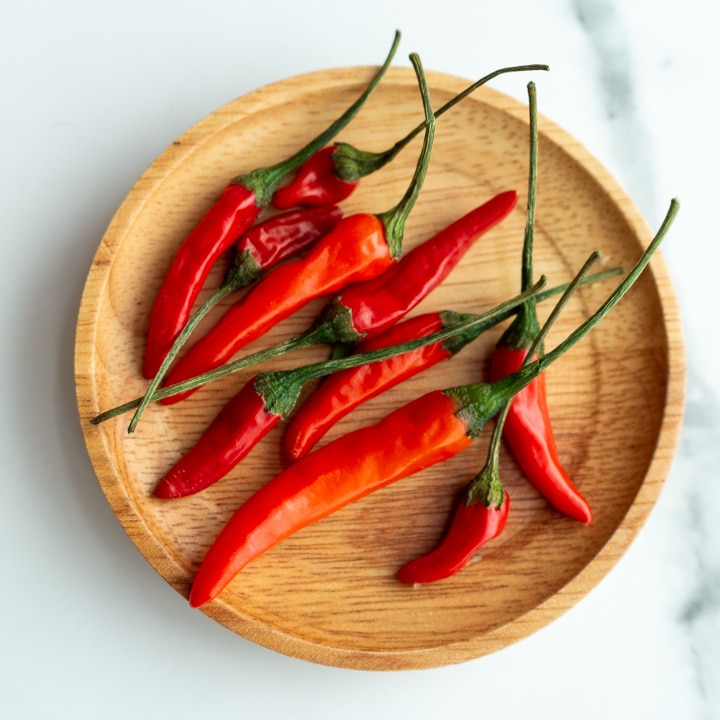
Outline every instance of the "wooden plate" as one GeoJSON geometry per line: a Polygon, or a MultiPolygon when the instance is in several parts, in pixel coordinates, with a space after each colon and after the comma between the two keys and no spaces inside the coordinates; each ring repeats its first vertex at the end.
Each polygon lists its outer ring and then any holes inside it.
{"type": "MultiPolygon", "coordinates": [[[[561,457],[594,509],[594,521],[588,528],[553,512],[524,479],[509,454],[503,457],[502,475],[514,504],[504,535],[483,549],[474,563],[453,578],[429,586],[407,587],[393,579],[398,566],[432,547],[442,532],[454,493],[483,465],[489,433],[458,457],[387,488],[298,533],[251,564],[205,612],[234,632],[279,652],[327,665],[374,670],[430,667],[456,663],[492,652],[533,633],[570,608],[603,578],[627,548],[657,499],[675,448],[683,408],[684,361],[679,314],[662,257],[656,256],[638,284],[590,336],[553,366],[547,380],[561,457]]],[[[88,277],[79,314],[76,350],[76,382],[80,416],[90,456],[107,499],[133,542],[164,579],[185,596],[196,567],[226,519],[246,497],[283,467],[278,450],[282,427],[269,436],[223,481],[192,498],[163,502],[150,497],[155,483],[194,442],[227,398],[250,376],[251,370],[212,384],[175,407],[151,406],[134,435],[126,435],[127,415],[94,427],[87,421],[98,413],[141,394],[146,384],[140,373],[149,310],[175,249],[232,176],[285,158],[321,130],[356,98],[375,70],[371,68],[344,68],[295,77],[252,92],[212,113],[167,148],[137,182],[117,212],[101,242],[88,277]]],[[[522,197],[513,215],[479,241],[447,281],[415,310],[482,311],[517,292],[526,198],[529,130],[527,106],[485,87],[438,120],[437,137],[428,178],[407,227],[407,250],[498,192],[515,187],[522,197]]],[[[603,250],[606,264],[630,268],[652,236],[636,208],[604,168],[565,132],[541,116],[535,266],[553,285],[568,281],[593,249],[603,250]]],[[[394,68],[341,138],[367,150],[384,150],[423,119],[421,103],[412,69],[394,68]]],[[[482,379],[499,327],[464,350],[457,358],[365,405],[334,429],[327,439],[374,420],[424,391],[482,379]]],[[[346,212],[381,212],[396,204],[410,179],[420,140],[415,141],[389,166],[367,179],[345,205],[346,212]]],[[[602,301],[618,281],[581,289],[552,331],[547,347],[552,347],[602,301]]],[[[257,350],[307,328],[323,303],[317,302],[298,313],[252,347],[257,350]]],[[[427,73],[435,108],[465,87],[466,80],[431,72],[427,73]]],[[[275,368],[325,358],[326,349],[318,348],[273,362],[275,368]]],[[[542,110],[542,76],[534,74],[538,89],[542,110]]]]}

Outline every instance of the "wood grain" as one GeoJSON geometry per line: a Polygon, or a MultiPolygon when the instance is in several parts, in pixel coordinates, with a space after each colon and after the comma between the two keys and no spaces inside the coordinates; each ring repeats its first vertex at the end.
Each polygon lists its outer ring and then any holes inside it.
{"type": "MultiPolygon", "coordinates": [[[[238,634],[282,653],[334,666],[379,670],[432,667],[460,662],[494,651],[531,634],[569,609],[607,574],[632,541],[659,495],[676,445],[684,401],[684,354],[678,309],[662,257],[657,255],[635,288],[592,334],[552,367],[548,376],[551,408],[563,460],[594,508],[594,522],[587,528],[554,513],[523,478],[510,455],[503,455],[502,475],[514,504],[504,536],[484,548],[473,564],[451,579],[430,586],[406,587],[393,579],[398,566],[433,546],[441,534],[455,492],[483,465],[487,436],[458,457],[387,488],[298,533],[251,564],[205,612],[238,634]]],[[[175,249],[232,176],[282,159],[306,142],[354,100],[371,76],[373,68],[344,68],[301,76],[262,88],[217,110],[167,147],[132,188],[103,236],[84,290],[77,328],[76,383],[81,422],[91,460],[110,505],[138,549],[167,582],[184,596],[203,554],[229,515],[248,495],[283,467],[278,450],[282,426],[267,438],[222,482],[191,498],[167,502],[150,497],[154,484],[193,442],[252,369],[207,386],[176,407],[151,406],[134,435],[126,435],[128,415],[95,427],[88,423],[94,415],[142,393],[146,384],[140,372],[149,309],[175,249]]],[[[407,227],[406,250],[498,192],[515,187],[522,197],[512,216],[478,242],[448,280],[415,310],[482,311],[517,292],[527,186],[528,138],[527,107],[485,87],[440,119],[428,178],[407,227]]],[[[603,250],[606,265],[632,266],[652,235],[634,205],[598,161],[554,123],[541,116],[535,267],[554,284],[568,281],[593,249],[603,250]]],[[[368,150],[384,150],[422,119],[422,107],[412,70],[394,67],[341,139],[368,150]]],[[[373,400],[340,423],[326,439],[372,421],[422,392],[481,379],[500,327],[476,341],[453,360],[373,400]]],[[[418,139],[389,166],[367,179],[344,205],[346,211],[382,212],[395,204],[409,181],[420,144],[418,139]]],[[[617,281],[581,289],[552,331],[547,346],[552,347],[602,301],[617,281]]],[[[250,347],[251,351],[274,343],[308,327],[322,304],[315,301],[250,347]]],[[[429,71],[428,80],[436,108],[467,85],[463,79],[429,71]]],[[[324,357],[327,351],[317,347],[271,363],[284,368],[324,357]]],[[[542,77],[536,79],[542,109],[542,77]]]]}

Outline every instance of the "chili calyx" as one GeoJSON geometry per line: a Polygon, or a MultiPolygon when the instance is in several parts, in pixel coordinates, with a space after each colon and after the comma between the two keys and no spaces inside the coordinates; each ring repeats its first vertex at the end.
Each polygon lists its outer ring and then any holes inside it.
{"type": "MultiPolygon", "coordinates": [[[[284,417],[293,410],[304,386],[311,380],[361,365],[377,363],[432,343],[440,342],[467,327],[517,306],[527,298],[527,293],[502,304],[491,311],[425,337],[351,356],[286,370],[260,373],[250,380],[224,407],[193,447],[166,474],[155,489],[155,496],[165,499],[183,497],[204,489],[224,477],[284,417]]],[[[542,281],[529,292],[537,292],[542,281]]]]}
{"type": "Polygon", "coordinates": [[[270,203],[273,193],[285,175],[300,166],[319,149],[324,146],[353,119],[377,86],[391,63],[399,43],[400,35],[397,31],[392,46],[385,61],[361,95],[343,114],[303,148],[289,158],[275,165],[259,169],[236,177],[226,185],[219,198],[208,210],[180,245],[162,283],[150,313],[143,370],[144,377],[154,377],[163,359],[191,315],[192,309],[203,285],[216,261],[258,217],[262,209],[270,203]]]}
{"type": "MultiPolygon", "coordinates": [[[[280,209],[286,209],[298,205],[313,205],[342,201],[352,193],[361,179],[382,168],[394,159],[425,127],[424,121],[391,147],[381,152],[371,152],[360,150],[349,144],[340,142],[320,150],[314,155],[299,169],[295,178],[289,184],[277,189],[273,198],[273,204],[280,209]]],[[[522,71],[549,70],[548,65],[538,64],[505,67],[492,72],[473,83],[434,112],[436,119],[487,82],[503,74],[522,71]]]]}

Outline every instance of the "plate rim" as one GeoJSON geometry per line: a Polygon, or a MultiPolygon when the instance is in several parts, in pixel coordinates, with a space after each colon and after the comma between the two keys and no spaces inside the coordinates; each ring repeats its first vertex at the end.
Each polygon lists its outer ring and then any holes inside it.
{"type": "MultiPolygon", "coordinates": [[[[667,395],[655,449],[636,497],[619,525],[589,563],[556,593],[527,612],[482,636],[442,646],[442,659],[435,648],[370,651],[322,645],[271,626],[255,623],[238,613],[221,597],[202,609],[206,615],[250,641],[286,655],[337,667],[374,670],[418,669],[459,663],[491,653],[534,633],[572,608],[577,601],[567,602],[568,596],[588,594],[610,571],[639,534],[663,488],[679,441],[683,415],[686,374],[685,350],[679,306],[661,250],[653,257],[647,272],[653,276],[667,339],[667,395]],[[507,631],[510,625],[514,626],[510,642],[507,631]]],[[[90,291],[90,277],[104,274],[104,288],[110,272],[113,249],[109,241],[120,227],[142,211],[144,204],[168,173],[191,154],[200,151],[206,138],[263,108],[271,97],[276,104],[311,86],[318,92],[331,92],[338,87],[347,88],[350,81],[359,85],[377,69],[370,66],[351,66],[319,70],[278,80],[232,100],[206,115],[167,146],[138,178],[116,210],[97,248],[83,289],[76,330],[74,371],[77,402],[84,440],[98,481],[116,517],[136,547],[163,579],[182,595],[185,571],[168,550],[148,529],[138,508],[113,480],[117,469],[105,433],[95,431],[87,424],[88,384],[83,378],[92,376],[89,348],[94,346],[101,293],[90,291]]],[[[651,234],[640,212],[610,172],[582,143],[540,112],[541,131],[593,177],[613,201],[641,244],[647,246],[651,234]]],[[[516,99],[491,87],[482,88],[488,103],[526,123],[527,106],[516,99]]],[[[429,87],[439,85],[456,93],[471,82],[443,72],[426,70],[429,87]]],[[[415,80],[410,67],[390,67],[385,82],[415,80]]]]}

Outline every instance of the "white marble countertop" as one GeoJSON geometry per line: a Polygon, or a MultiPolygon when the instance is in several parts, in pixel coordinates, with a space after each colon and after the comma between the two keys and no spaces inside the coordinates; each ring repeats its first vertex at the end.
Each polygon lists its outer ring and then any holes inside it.
{"type": "MultiPolygon", "coordinates": [[[[354,4],[318,0],[299,3],[156,0],[98,3],[88,0],[6,2],[0,11],[2,262],[1,344],[2,414],[2,592],[0,596],[0,716],[14,720],[171,717],[320,718],[608,718],[708,720],[720,717],[720,421],[720,334],[712,295],[720,254],[717,226],[720,100],[714,71],[720,64],[720,6],[705,0],[621,3],[617,0],[518,0],[514,2],[370,0],[354,4]],[[378,63],[394,28],[403,30],[402,58],[415,49],[429,68],[469,78],[501,65],[546,61],[553,70],[541,82],[541,111],[583,142],[621,182],[654,229],[673,196],[684,204],[664,251],[683,314],[688,356],[687,409],[679,450],[661,498],[639,537],[615,569],[574,609],[536,634],[496,654],[444,669],[395,673],[356,672],[313,665],[250,644],[191,609],[150,567],[121,530],[95,480],[77,422],[73,382],[73,343],[77,309],[87,269],[106,225],[133,182],[170,140],[231,98],[283,77],[326,67],[378,63]]],[[[524,84],[500,80],[495,86],[524,99],[524,84]]]]}

